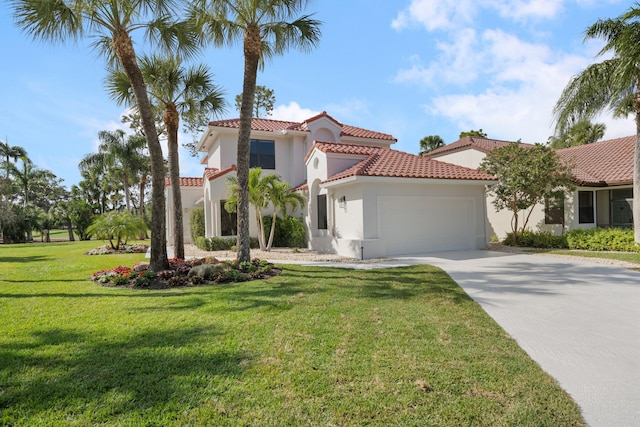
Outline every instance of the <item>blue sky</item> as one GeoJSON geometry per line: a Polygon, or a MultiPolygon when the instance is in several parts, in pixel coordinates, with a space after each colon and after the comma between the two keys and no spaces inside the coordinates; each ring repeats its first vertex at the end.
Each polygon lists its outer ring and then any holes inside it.
{"type": "MultiPolygon", "coordinates": [[[[325,111],[343,123],[392,134],[399,140],[394,148],[416,154],[421,137],[438,134],[448,143],[455,141],[461,131],[481,128],[492,138],[544,143],[552,133],[552,108],[568,79],[592,63],[601,45],[582,41],[583,30],[599,18],[617,17],[631,6],[632,2],[612,0],[314,0],[307,9],[323,22],[321,43],[311,54],[294,51],[271,60],[258,76],[258,83],[274,89],[277,100],[272,118],[299,121],[325,111]]],[[[14,25],[10,9],[4,1],[0,7],[0,82],[0,139],[25,148],[36,165],[51,170],[69,186],[81,180],[77,165],[83,156],[96,150],[98,131],[125,128],[119,120],[125,109],[114,104],[104,90],[105,63],[85,42],[52,45],[33,40],[14,25]]],[[[232,101],[242,86],[242,58],[240,45],[234,49],[207,49],[195,62],[208,64],[228,96],[228,112],[219,118],[238,117],[232,101]]],[[[599,120],[607,125],[606,139],[635,134],[633,119],[614,120],[606,114],[599,120]]],[[[202,176],[202,165],[183,150],[181,154],[181,176],[202,176]]],[[[184,142],[192,140],[190,135],[180,134],[184,142]]]]}

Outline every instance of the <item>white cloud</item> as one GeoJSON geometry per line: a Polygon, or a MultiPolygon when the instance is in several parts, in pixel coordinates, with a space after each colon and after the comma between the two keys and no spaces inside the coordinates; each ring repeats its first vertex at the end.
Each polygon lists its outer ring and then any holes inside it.
{"type": "Polygon", "coordinates": [[[547,46],[524,41],[515,36],[499,30],[488,30],[482,34],[483,48],[477,55],[486,59],[488,66],[483,69],[486,79],[486,86],[477,93],[453,94],[436,97],[424,108],[428,114],[447,118],[461,130],[466,130],[482,128],[490,137],[501,139],[516,140],[521,138],[526,142],[545,142],[553,132],[551,118],[553,107],[561,92],[571,76],[580,71],[592,61],[589,57],[557,53],[547,46]]]}
{"type": "Polygon", "coordinates": [[[486,7],[497,10],[502,17],[514,19],[518,21],[529,19],[554,18],[562,11],[565,0],[493,0],[483,2],[486,7]]]}
{"type": "Polygon", "coordinates": [[[457,26],[461,23],[467,23],[471,21],[476,11],[476,2],[471,0],[459,0],[455,1],[445,0],[412,0],[410,5],[405,9],[399,12],[397,16],[392,22],[392,27],[397,30],[418,25],[424,26],[429,31],[445,29],[450,29],[457,26]]]}
{"type": "Polygon", "coordinates": [[[479,13],[484,10],[497,13],[503,18],[520,22],[533,19],[551,19],[557,16],[562,10],[567,0],[459,0],[455,1],[447,0],[412,0],[409,6],[399,12],[390,25],[397,30],[421,25],[429,31],[442,30],[450,30],[464,27],[473,23],[479,13]]]}
{"type": "Polygon", "coordinates": [[[273,109],[272,115],[269,118],[276,120],[290,121],[297,122],[301,122],[316,115],[321,113],[310,109],[302,108],[296,101],[292,101],[288,103],[290,104],[279,105],[273,109]]]}
{"type": "Polygon", "coordinates": [[[476,31],[470,27],[454,33],[452,43],[437,42],[437,48],[442,54],[428,66],[423,65],[420,56],[414,55],[410,57],[411,68],[399,70],[394,79],[396,82],[429,85],[445,83],[465,84],[475,80],[478,74],[478,70],[482,68],[483,57],[479,54],[479,50],[476,31]]]}

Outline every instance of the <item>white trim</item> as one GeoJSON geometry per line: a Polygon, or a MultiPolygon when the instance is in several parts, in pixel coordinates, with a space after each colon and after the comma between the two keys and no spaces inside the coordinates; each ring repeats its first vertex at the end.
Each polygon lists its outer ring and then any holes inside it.
{"type": "Polygon", "coordinates": [[[322,183],[320,184],[321,188],[328,188],[351,184],[355,182],[364,183],[378,183],[423,184],[437,184],[460,185],[488,185],[495,184],[497,181],[483,180],[448,179],[418,178],[393,177],[361,176],[350,176],[339,180],[322,183]]]}

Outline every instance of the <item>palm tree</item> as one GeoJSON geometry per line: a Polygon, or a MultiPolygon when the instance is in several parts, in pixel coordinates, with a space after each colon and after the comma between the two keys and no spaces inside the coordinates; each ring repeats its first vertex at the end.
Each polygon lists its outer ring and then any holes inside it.
{"type": "Polygon", "coordinates": [[[12,146],[7,142],[0,141],[0,154],[5,160],[4,166],[6,173],[5,177],[8,179],[10,170],[9,167],[9,163],[12,158],[15,163],[19,159],[27,156],[27,152],[23,147],[17,146],[12,146]]]}
{"type": "Polygon", "coordinates": [[[193,17],[204,33],[218,46],[231,45],[243,39],[244,67],[242,99],[237,150],[238,214],[238,234],[237,255],[239,261],[250,261],[249,214],[249,187],[250,139],[254,97],[258,66],[272,56],[282,54],[292,47],[308,51],[318,44],[320,36],[320,22],[313,19],[311,15],[304,15],[294,18],[306,8],[308,0],[193,0],[193,17]]]}
{"type": "Polygon", "coordinates": [[[606,129],[606,125],[603,123],[595,123],[595,124],[588,120],[583,120],[576,123],[567,129],[566,133],[559,136],[553,136],[548,139],[548,144],[551,148],[558,149],[588,144],[598,141],[604,136],[606,129]]]}
{"type": "Polygon", "coordinates": [[[562,135],[573,123],[594,118],[604,110],[609,109],[617,117],[635,114],[636,128],[636,139],[634,161],[633,215],[634,219],[634,238],[636,243],[640,245],[640,69],[638,65],[640,61],[640,4],[636,4],[618,18],[599,20],[586,30],[584,40],[603,39],[605,44],[598,54],[607,58],[589,66],[578,75],[573,77],[564,89],[554,108],[554,118],[556,122],[556,134],[562,135]]]}
{"type": "MultiPolygon", "coordinates": [[[[162,111],[163,121],[167,134],[169,173],[172,185],[174,229],[174,245],[175,257],[184,259],[184,239],[182,209],[179,179],[178,131],[181,117],[192,125],[201,124],[203,120],[224,110],[223,91],[213,83],[213,77],[207,66],[203,65],[184,68],[179,57],[173,56],[162,57],[155,55],[150,57],[143,57],[140,61],[140,68],[146,83],[154,106],[162,111]]],[[[107,85],[112,97],[119,103],[133,104],[135,100],[128,77],[122,71],[114,70],[108,78],[107,85]]]]}
{"type": "Polygon", "coordinates": [[[191,25],[185,22],[177,22],[171,17],[180,15],[178,8],[182,3],[175,0],[58,0],[54,1],[32,0],[9,0],[14,9],[16,23],[35,39],[40,39],[52,42],[74,40],[85,37],[95,38],[94,46],[107,58],[111,66],[118,63],[129,77],[144,130],[151,160],[152,180],[152,207],[150,268],[154,271],[160,271],[168,268],[165,234],[164,182],[165,175],[162,152],[155,126],[152,110],[147,94],[144,79],[138,65],[132,35],[136,29],[146,29],[146,39],[154,41],[167,51],[179,50],[187,55],[194,53],[198,40],[191,31],[191,25]]]}
{"type": "Polygon", "coordinates": [[[85,156],[80,162],[79,167],[82,172],[88,172],[91,170],[97,170],[103,173],[116,168],[121,176],[125,199],[125,204],[128,211],[131,212],[131,196],[130,185],[133,177],[138,177],[140,166],[144,163],[140,151],[145,145],[145,141],[144,137],[133,135],[126,135],[123,130],[119,129],[115,131],[100,131],[98,135],[100,142],[97,153],[93,153],[85,156]]]}
{"type": "MultiPolygon", "coordinates": [[[[264,234],[264,226],[262,218],[264,209],[268,207],[273,189],[280,181],[279,176],[272,174],[262,176],[262,169],[258,167],[250,169],[248,183],[249,193],[248,195],[249,203],[255,207],[256,222],[258,229],[258,238],[261,250],[266,250],[266,246],[264,234]]],[[[237,212],[240,189],[237,177],[229,177],[227,181],[227,185],[230,194],[225,204],[225,209],[231,212],[237,212]]]]}
{"type": "Polygon", "coordinates": [[[445,145],[444,140],[438,135],[430,135],[425,137],[420,140],[420,150],[419,155],[422,156],[432,151],[445,145]]]}
{"type": "Polygon", "coordinates": [[[299,206],[303,206],[305,202],[305,199],[303,195],[297,192],[291,190],[290,184],[286,182],[278,182],[272,185],[270,193],[270,200],[274,207],[269,238],[265,250],[270,251],[275,233],[276,220],[277,216],[277,211],[280,210],[284,218],[287,216],[287,207],[291,207],[294,211],[299,206]]]}

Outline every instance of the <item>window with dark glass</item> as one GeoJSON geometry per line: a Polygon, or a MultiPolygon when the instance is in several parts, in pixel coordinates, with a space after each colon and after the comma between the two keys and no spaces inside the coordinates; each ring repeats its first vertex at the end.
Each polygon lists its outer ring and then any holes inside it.
{"type": "Polygon", "coordinates": [[[251,139],[250,144],[250,168],[258,167],[265,169],[275,169],[275,144],[273,140],[269,140],[251,139]]]}
{"type": "Polygon", "coordinates": [[[633,224],[633,212],[632,208],[633,200],[633,190],[629,188],[630,189],[619,189],[611,191],[611,225],[615,226],[628,227],[633,224]]]}
{"type": "Polygon", "coordinates": [[[548,195],[545,199],[545,224],[564,224],[564,194],[561,192],[555,192],[548,195]]]}
{"type": "Polygon", "coordinates": [[[328,228],[327,207],[327,200],[326,195],[317,195],[317,211],[318,229],[322,229],[326,230],[328,228]]]}
{"type": "Polygon", "coordinates": [[[221,224],[221,236],[233,236],[237,235],[237,213],[231,213],[227,211],[224,207],[226,200],[220,200],[221,224]]]}
{"type": "Polygon", "coordinates": [[[593,191],[578,191],[579,211],[579,223],[594,223],[594,195],[593,191]]]}

